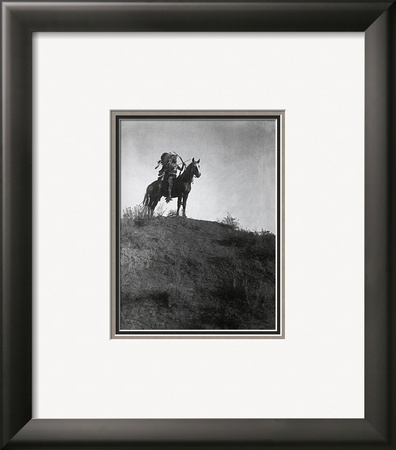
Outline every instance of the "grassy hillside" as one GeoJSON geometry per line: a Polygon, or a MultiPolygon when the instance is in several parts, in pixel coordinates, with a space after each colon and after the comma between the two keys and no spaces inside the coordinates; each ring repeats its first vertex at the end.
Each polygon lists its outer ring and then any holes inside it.
{"type": "Polygon", "coordinates": [[[275,236],[267,232],[258,233],[237,229],[236,224],[231,222],[223,223],[173,217],[156,217],[149,220],[125,215],[121,222],[121,329],[268,329],[274,327],[275,315],[275,236]]]}

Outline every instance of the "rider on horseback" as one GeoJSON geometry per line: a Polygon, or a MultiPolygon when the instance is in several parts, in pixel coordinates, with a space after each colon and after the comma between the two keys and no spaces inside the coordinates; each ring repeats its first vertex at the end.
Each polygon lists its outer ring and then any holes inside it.
{"type": "Polygon", "coordinates": [[[176,178],[178,170],[182,171],[184,167],[184,161],[181,167],[177,163],[177,155],[170,153],[164,153],[161,157],[161,161],[158,162],[162,164],[162,166],[157,177],[162,180],[168,181],[168,195],[166,198],[167,202],[171,201],[172,197],[172,190],[174,178],[176,178]]]}
{"type": "MultiPolygon", "coordinates": [[[[181,206],[183,210],[183,217],[186,217],[186,209],[187,199],[191,190],[191,185],[193,181],[194,177],[199,178],[201,174],[199,165],[200,161],[198,158],[197,162],[193,157],[191,162],[187,167],[179,156],[182,162],[182,168],[177,167],[177,159],[173,158],[172,164],[168,166],[168,164],[164,164],[163,158],[158,162],[164,166],[164,170],[161,169],[160,173],[161,177],[147,186],[146,192],[143,200],[143,204],[147,209],[148,217],[153,217],[154,210],[161,198],[167,195],[167,192],[164,192],[165,188],[165,183],[162,182],[162,174],[166,175],[167,170],[175,175],[177,170],[184,169],[183,173],[180,174],[175,183],[173,183],[174,176],[172,177],[173,191],[173,196],[178,198],[176,216],[178,216],[181,206]]],[[[170,186],[168,198],[172,195],[171,191],[172,187],[170,186]]],[[[159,166],[157,164],[156,170],[159,166]]],[[[173,155],[176,157],[179,155],[173,155]]]]}

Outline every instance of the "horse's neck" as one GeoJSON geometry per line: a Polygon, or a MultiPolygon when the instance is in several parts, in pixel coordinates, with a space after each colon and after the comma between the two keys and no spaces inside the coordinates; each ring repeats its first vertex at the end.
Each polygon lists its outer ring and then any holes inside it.
{"type": "Polygon", "coordinates": [[[184,182],[188,182],[192,181],[193,177],[193,173],[187,168],[179,177],[179,180],[184,182]]]}

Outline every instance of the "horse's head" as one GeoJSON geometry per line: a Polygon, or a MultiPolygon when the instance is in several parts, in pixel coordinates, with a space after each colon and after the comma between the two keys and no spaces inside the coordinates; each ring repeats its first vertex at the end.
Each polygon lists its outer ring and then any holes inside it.
{"type": "Polygon", "coordinates": [[[200,168],[199,162],[200,164],[200,159],[196,161],[195,160],[193,157],[192,161],[191,166],[191,171],[195,177],[196,176],[198,179],[201,175],[200,168]]]}

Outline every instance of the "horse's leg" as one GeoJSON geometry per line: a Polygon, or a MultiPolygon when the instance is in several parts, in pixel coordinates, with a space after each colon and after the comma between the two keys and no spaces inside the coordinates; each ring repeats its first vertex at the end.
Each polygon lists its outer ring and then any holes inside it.
{"type": "Polygon", "coordinates": [[[151,217],[153,217],[154,211],[160,199],[160,197],[156,197],[154,198],[153,198],[150,206],[151,208],[151,217]]]}
{"type": "Polygon", "coordinates": [[[176,215],[179,216],[179,213],[180,207],[182,203],[182,197],[180,194],[178,197],[177,210],[176,215]]]}
{"type": "Polygon", "coordinates": [[[148,217],[149,219],[153,217],[153,214],[155,206],[155,202],[151,196],[150,199],[148,206],[148,217]]]}
{"type": "Polygon", "coordinates": [[[155,208],[159,201],[162,196],[161,189],[161,182],[157,180],[152,183],[146,188],[146,192],[143,200],[143,204],[147,209],[147,214],[148,218],[152,218],[154,213],[155,208]]]}
{"type": "Polygon", "coordinates": [[[186,217],[186,207],[187,203],[188,193],[184,194],[183,195],[183,200],[182,204],[183,208],[183,217],[186,217]]]}

